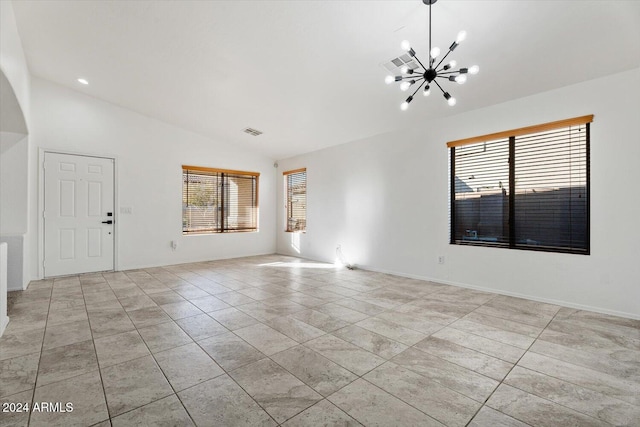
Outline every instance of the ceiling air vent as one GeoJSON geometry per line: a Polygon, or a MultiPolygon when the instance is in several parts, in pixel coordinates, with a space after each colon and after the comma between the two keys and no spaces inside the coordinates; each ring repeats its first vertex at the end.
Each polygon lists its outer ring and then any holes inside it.
{"type": "Polygon", "coordinates": [[[405,54],[401,56],[393,59],[385,63],[381,64],[381,66],[391,73],[395,73],[400,74],[400,69],[406,65],[410,69],[417,69],[420,65],[414,61],[409,55],[405,54]]]}
{"type": "Polygon", "coordinates": [[[258,136],[262,134],[263,134],[263,132],[249,127],[245,128],[242,131],[250,135],[254,136],[258,136]]]}

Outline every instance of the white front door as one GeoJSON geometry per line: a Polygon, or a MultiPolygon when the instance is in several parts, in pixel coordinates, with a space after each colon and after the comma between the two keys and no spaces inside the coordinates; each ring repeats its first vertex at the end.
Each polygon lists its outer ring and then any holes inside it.
{"type": "Polygon", "coordinates": [[[45,153],[44,172],[44,273],[46,277],[110,270],[114,270],[114,160],[107,158],[51,153],[45,153]]]}

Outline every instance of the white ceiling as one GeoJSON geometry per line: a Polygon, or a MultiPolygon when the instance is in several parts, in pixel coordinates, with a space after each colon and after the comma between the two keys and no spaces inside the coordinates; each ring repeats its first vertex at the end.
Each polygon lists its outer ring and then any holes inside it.
{"type": "Polygon", "coordinates": [[[481,72],[462,86],[447,82],[458,103],[453,109],[439,96],[416,99],[405,113],[398,108],[407,94],[383,83],[386,72],[380,65],[401,53],[399,43],[408,38],[420,56],[427,57],[427,7],[420,1],[324,1],[13,1],[14,10],[30,70],[38,76],[218,140],[258,150],[275,160],[413,125],[430,118],[452,115],[640,66],[640,1],[471,1],[439,0],[433,7],[433,44],[445,50],[462,28],[468,32],[468,39],[451,55],[461,66],[479,64],[481,72]],[[256,138],[240,131],[248,126],[265,132],[256,138]],[[89,87],[76,83],[77,77],[89,79],[89,87]]]}

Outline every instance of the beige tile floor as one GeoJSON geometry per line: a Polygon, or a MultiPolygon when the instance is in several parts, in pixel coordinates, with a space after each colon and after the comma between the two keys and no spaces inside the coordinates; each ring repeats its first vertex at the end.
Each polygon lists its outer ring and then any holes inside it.
{"type": "Polygon", "coordinates": [[[72,402],[73,412],[0,412],[0,426],[144,425],[207,426],[265,425],[302,426],[338,425],[407,426],[589,426],[593,425],[640,426],[640,322],[516,298],[365,271],[335,270],[332,266],[274,255],[100,274],[91,274],[32,282],[27,291],[10,294],[10,325],[0,341],[0,399],[7,410],[15,403],[72,402]]]}

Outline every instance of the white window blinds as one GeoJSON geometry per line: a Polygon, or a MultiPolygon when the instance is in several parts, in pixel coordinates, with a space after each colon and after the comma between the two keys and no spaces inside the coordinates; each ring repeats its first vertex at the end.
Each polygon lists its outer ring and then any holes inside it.
{"type": "Polygon", "coordinates": [[[286,206],[286,217],[287,215],[286,228],[286,232],[306,231],[307,182],[306,177],[306,168],[283,172],[285,180],[286,206]]]}
{"type": "Polygon", "coordinates": [[[182,225],[184,234],[230,232],[257,231],[258,227],[258,185],[259,173],[209,168],[193,166],[183,166],[183,176],[182,225]]]}

